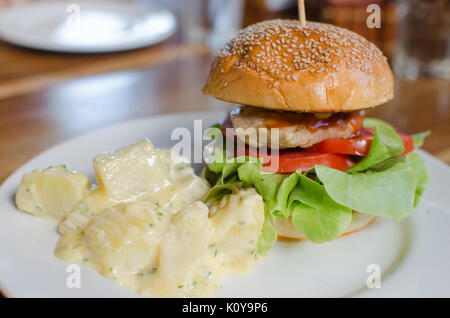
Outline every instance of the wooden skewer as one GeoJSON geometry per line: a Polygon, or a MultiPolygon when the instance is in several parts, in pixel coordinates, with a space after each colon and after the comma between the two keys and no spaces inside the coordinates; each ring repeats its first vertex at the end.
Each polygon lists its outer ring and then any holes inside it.
{"type": "Polygon", "coordinates": [[[298,4],[298,12],[300,23],[303,26],[307,25],[306,24],[305,7],[305,5],[304,0],[297,0],[298,4]]]}

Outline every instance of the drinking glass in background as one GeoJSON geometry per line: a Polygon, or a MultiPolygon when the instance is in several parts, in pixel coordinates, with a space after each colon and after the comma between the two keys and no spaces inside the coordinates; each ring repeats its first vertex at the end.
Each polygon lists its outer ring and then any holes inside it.
{"type": "Polygon", "coordinates": [[[400,8],[402,17],[398,37],[398,41],[393,60],[393,68],[396,75],[408,79],[412,80],[422,76],[434,77],[450,79],[450,0],[413,0],[403,2],[400,8]]]}
{"type": "Polygon", "coordinates": [[[184,0],[183,3],[184,6],[182,16],[182,32],[183,40],[188,43],[205,43],[214,49],[220,48],[230,39],[235,36],[242,26],[244,4],[244,0],[234,0],[230,1],[218,0],[184,0]]]}

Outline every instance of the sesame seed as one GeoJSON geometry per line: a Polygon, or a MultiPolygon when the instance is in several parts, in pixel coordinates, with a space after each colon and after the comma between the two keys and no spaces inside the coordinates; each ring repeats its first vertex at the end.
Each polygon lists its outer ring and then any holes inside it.
{"type": "MultiPolygon", "coordinates": [[[[386,63],[386,59],[377,47],[362,37],[355,33],[345,29],[327,24],[314,22],[307,22],[306,26],[301,26],[298,20],[271,20],[252,25],[244,29],[222,49],[217,54],[219,67],[232,58],[235,60],[231,67],[237,69],[256,70],[260,76],[266,80],[274,78],[291,80],[297,80],[297,76],[293,72],[305,71],[310,72],[336,72],[338,65],[350,69],[354,68],[366,73],[372,73],[373,69],[368,66],[375,63],[386,63]],[[255,54],[250,52],[256,50],[255,54]]],[[[279,83],[275,81],[270,87],[278,87],[279,83]]],[[[224,68],[220,68],[220,72],[225,73],[224,68]]],[[[229,84],[224,82],[224,88],[229,84]]]]}

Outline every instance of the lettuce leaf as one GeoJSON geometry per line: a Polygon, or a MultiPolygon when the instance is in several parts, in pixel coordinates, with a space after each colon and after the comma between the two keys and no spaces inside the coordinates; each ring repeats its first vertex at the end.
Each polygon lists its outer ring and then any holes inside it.
{"type": "Polygon", "coordinates": [[[374,128],[374,134],[372,143],[368,155],[361,160],[358,164],[346,171],[349,173],[361,172],[381,163],[384,161],[394,157],[400,156],[405,150],[403,141],[397,133],[394,128],[380,120],[369,118],[364,119],[364,127],[369,128],[374,128]]]}
{"type": "Polygon", "coordinates": [[[427,168],[425,163],[421,156],[414,152],[406,155],[406,161],[412,172],[416,180],[416,186],[414,204],[415,208],[418,204],[427,184],[428,184],[429,180],[429,176],[427,168]]]}
{"type": "Polygon", "coordinates": [[[235,185],[231,184],[220,184],[222,185],[217,185],[213,187],[208,191],[203,200],[205,202],[211,201],[215,202],[220,201],[223,197],[224,196],[230,194],[235,194],[239,192],[240,188],[235,185]]]}
{"type": "Polygon", "coordinates": [[[298,174],[300,180],[290,194],[289,203],[289,208],[293,223],[296,228],[307,236],[309,240],[315,243],[320,243],[332,240],[339,236],[351,222],[352,218],[352,210],[335,202],[326,192],[324,186],[316,182],[301,174],[298,174]]]}
{"type": "Polygon", "coordinates": [[[277,206],[276,210],[272,212],[274,215],[286,218],[289,216],[288,208],[289,204],[289,198],[292,191],[297,184],[299,180],[301,174],[297,173],[292,173],[289,177],[285,178],[279,188],[277,196],[277,206]]]}
{"type": "Polygon", "coordinates": [[[420,148],[423,144],[425,139],[431,132],[432,131],[428,130],[426,131],[412,135],[414,142],[414,147],[416,148],[420,148]]]}
{"type": "Polygon", "coordinates": [[[271,248],[275,243],[277,239],[277,233],[272,224],[270,220],[270,213],[266,207],[265,209],[265,217],[261,234],[258,240],[258,244],[257,251],[259,253],[264,253],[269,250],[271,249],[271,248]]]}
{"type": "Polygon", "coordinates": [[[415,197],[416,183],[416,179],[410,168],[406,163],[400,162],[385,170],[376,172],[370,170],[363,173],[351,174],[324,166],[319,165],[315,167],[317,176],[324,185],[327,192],[333,200],[343,205],[359,212],[371,214],[379,216],[387,216],[401,219],[413,212],[415,197]]]}
{"type": "Polygon", "coordinates": [[[268,173],[261,171],[261,164],[250,163],[246,163],[239,167],[238,170],[239,179],[245,183],[249,185],[254,186],[258,192],[263,198],[268,209],[271,211],[276,208],[277,204],[277,196],[278,190],[282,182],[287,176],[280,174],[268,173]]]}
{"type": "Polygon", "coordinates": [[[315,169],[317,176],[324,185],[327,192],[333,200],[356,211],[374,215],[392,217],[400,220],[411,214],[419,202],[420,198],[424,191],[425,187],[429,180],[428,171],[424,161],[417,153],[413,152],[405,156],[403,160],[397,161],[389,167],[381,171],[373,170],[369,170],[364,173],[350,174],[324,166],[316,166],[315,169]]]}

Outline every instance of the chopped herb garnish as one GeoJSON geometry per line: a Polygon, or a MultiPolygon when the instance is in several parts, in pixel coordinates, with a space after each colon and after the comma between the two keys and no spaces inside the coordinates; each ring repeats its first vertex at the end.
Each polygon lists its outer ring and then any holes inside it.
{"type": "Polygon", "coordinates": [[[137,279],[139,279],[143,277],[145,275],[142,273],[138,273],[137,275],[137,279]]]}
{"type": "Polygon", "coordinates": [[[149,274],[152,274],[156,272],[157,270],[157,268],[153,267],[149,272],[149,274]]]}
{"type": "Polygon", "coordinates": [[[178,287],[179,289],[184,287],[184,285],[178,285],[178,287]]]}
{"type": "Polygon", "coordinates": [[[89,259],[88,258],[84,258],[83,261],[83,262],[87,262],[89,259]]]}
{"type": "Polygon", "coordinates": [[[239,227],[240,226],[244,226],[245,224],[245,222],[241,220],[238,222],[239,227]]]}

